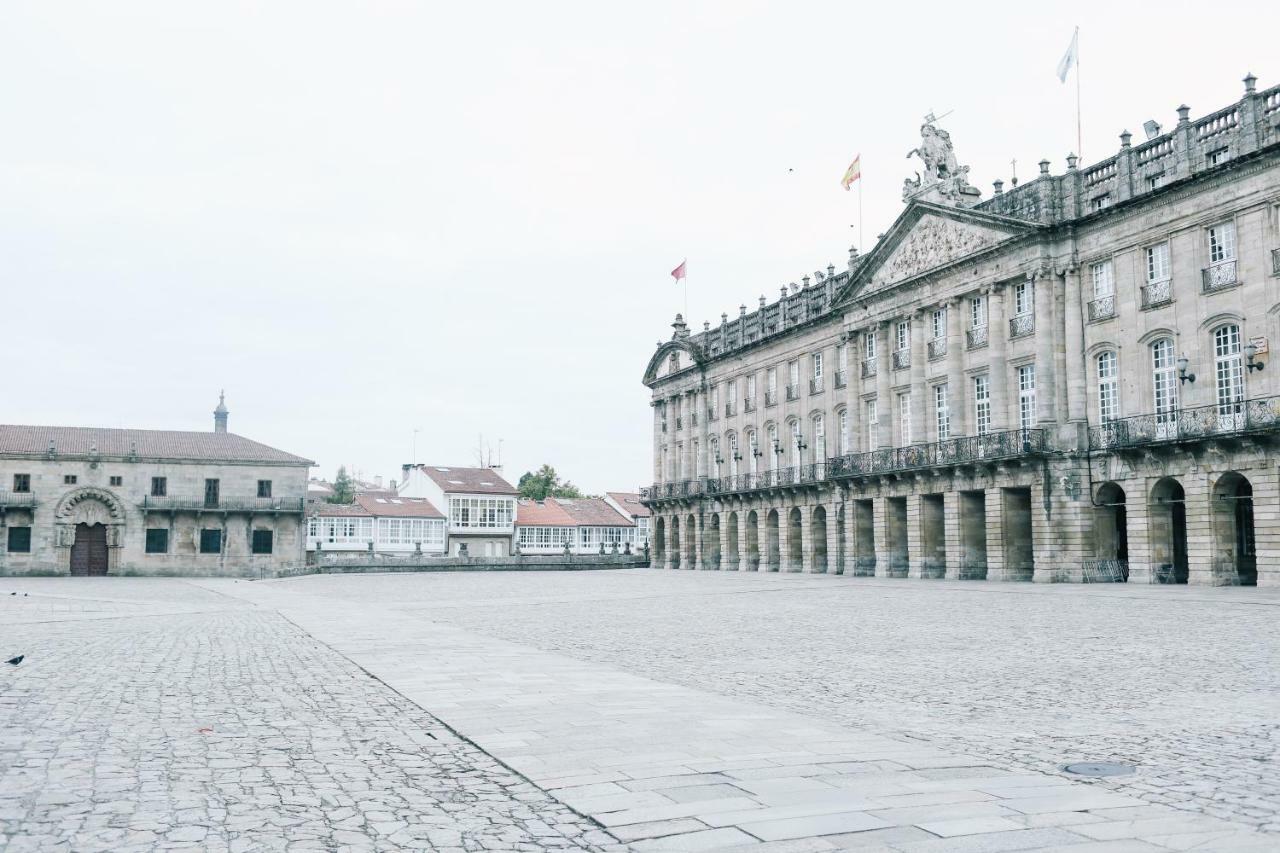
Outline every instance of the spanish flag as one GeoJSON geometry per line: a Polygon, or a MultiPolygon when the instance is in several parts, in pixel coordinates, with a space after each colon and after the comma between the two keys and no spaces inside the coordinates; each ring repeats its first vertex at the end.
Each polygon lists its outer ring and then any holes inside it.
{"type": "Polygon", "coordinates": [[[850,190],[852,184],[856,181],[860,179],[860,152],[852,162],[848,168],[841,182],[841,184],[847,192],[850,190]]]}

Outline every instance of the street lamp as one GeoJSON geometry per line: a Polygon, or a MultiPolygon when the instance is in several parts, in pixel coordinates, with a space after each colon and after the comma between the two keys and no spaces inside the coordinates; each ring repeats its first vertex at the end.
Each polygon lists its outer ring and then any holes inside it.
{"type": "Polygon", "coordinates": [[[1180,384],[1188,382],[1194,383],[1196,377],[1194,373],[1188,372],[1189,361],[1184,354],[1177,359],[1177,373],[1180,380],[1180,384]]]}
{"type": "Polygon", "coordinates": [[[1263,370],[1264,364],[1260,362],[1255,362],[1255,357],[1259,349],[1252,341],[1244,347],[1243,351],[1247,358],[1246,366],[1251,373],[1254,370],[1263,370]]]}

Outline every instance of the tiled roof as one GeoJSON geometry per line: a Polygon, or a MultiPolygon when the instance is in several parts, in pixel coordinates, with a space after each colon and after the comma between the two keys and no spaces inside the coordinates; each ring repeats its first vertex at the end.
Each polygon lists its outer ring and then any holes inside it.
{"type": "Polygon", "coordinates": [[[419,469],[429,477],[446,493],[517,495],[519,491],[490,468],[474,468],[443,466],[418,465],[419,469]]]}
{"type": "Polygon", "coordinates": [[[333,504],[326,501],[308,500],[306,514],[310,516],[335,517],[368,517],[372,514],[357,504],[333,504]]]}
{"type": "Polygon", "coordinates": [[[376,516],[385,517],[444,518],[443,514],[431,502],[424,498],[416,498],[363,494],[356,496],[356,502],[371,514],[376,516]]]}
{"type": "Polygon", "coordinates": [[[0,425],[0,456],[43,457],[53,448],[55,458],[86,457],[92,452],[103,458],[128,458],[218,462],[251,462],[306,466],[313,466],[314,462],[231,433],[17,425],[0,425]]]}
{"type": "Polygon", "coordinates": [[[563,498],[555,499],[558,505],[580,526],[605,526],[614,527],[635,525],[632,520],[623,516],[601,498],[590,497],[571,499],[563,498]]]}
{"type": "Polygon", "coordinates": [[[517,503],[516,516],[516,525],[521,526],[576,526],[576,521],[557,505],[553,498],[540,502],[530,499],[519,499],[517,503]]]}
{"type": "Polygon", "coordinates": [[[650,517],[650,509],[641,503],[639,494],[635,493],[613,492],[605,493],[634,517],[650,517]]]}

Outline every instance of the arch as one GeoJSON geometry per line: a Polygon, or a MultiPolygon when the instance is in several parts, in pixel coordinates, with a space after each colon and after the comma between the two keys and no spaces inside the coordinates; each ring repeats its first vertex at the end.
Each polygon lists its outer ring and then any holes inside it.
{"type": "Polygon", "coordinates": [[[779,571],[780,563],[779,516],[777,509],[771,509],[766,516],[766,548],[764,558],[765,571],[773,572],[779,571]]]}
{"type": "Polygon", "coordinates": [[[1149,544],[1153,577],[1156,582],[1184,584],[1188,582],[1187,533],[1186,527],[1185,490],[1177,478],[1165,477],[1157,481],[1151,489],[1149,511],[1149,544]]]}
{"type": "Polygon", "coordinates": [[[829,563],[829,572],[835,574],[845,574],[845,557],[848,552],[847,501],[843,501],[839,506],[836,512],[837,546],[837,552],[833,560],[828,555],[829,563]]]}
{"type": "Polygon", "coordinates": [[[727,551],[722,556],[723,563],[721,568],[725,570],[739,570],[741,566],[741,544],[739,540],[739,516],[737,511],[729,511],[726,520],[727,525],[726,538],[727,551]]]}
{"type": "Polygon", "coordinates": [[[686,516],[685,526],[685,550],[683,566],[687,569],[696,570],[702,567],[697,562],[700,544],[698,540],[700,533],[698,527],[696,515],[690,514],[686,516]]]}
{"type": "Polygon", "coordinates": [[[1228,471],[1219,477],[1212,488],[1211,522],[1214,538],[1214,583],[1257,586],[1257,567],[1254,522],[1253,487],[1248,478],[1237,471],[1228,471]]]}
{"type": "Polygon", "coordinates": [[[1099,341],[1090,346],[1085,353],[1087,359],[1091,360],[1096,359],[1096,357],[1106,351],[1114,351],[1119,355],[1123,348],[1120,344],[1110,341],[1099,341]]]}
{"type": "Polygon", "coordinates": [[[827,513],[824,506],[820,505],[813,508],[811,516],[811,537],[813,553],[812,560],[812,567],[814,572],[829,572],[834,573],[829,566],[829,556],[827,546],[827,513]]]}
{"type": "Polygon", "coordinates": [[[652,557],[650,566],[665,566],[666,551],[665,546],[665,518],[660,515],[653,519],[653,526],[650,540],[652,557]]]}
{"type": "Polygon", "coordinates": [[[647,365],[642,381],[647,386],[651,386],[660,377],[665,379],[688,372],[704,370],[706,360],[700,348],[684,340],[673,340],[664,343],[657,349],[647,365]],[[680,366],[675,372],[667,372],[663,369],[668,366],[670,357],[676,353],[680,358],[680,366]]]}
{"type": "Polygon", "coordinates": [[[1093,565],[1097,578],[1126,581],[1129,575],[1128,534],[1126,496],[1122,487],[1117,483],[1109,481],[1097,487],[1094,506],[1095,561],[1093,565]]]}
{"type": "Polygon", "coordinates": [[[756,510],[750,510],[747,515],[746,524],[746,540],[745,544],[746,568],[751,571],[759,571],[761,562],[759,528],[759,517],[756,510]]]}
{"type": "Polygon", "coordinates": [[[1178,334],[1175,330],[1167,327],[1161,327],[1150,330],[1141,336],[1138,341],[1141,346],[1148,347],[1158,338],[1167,337],[1177,340],[1178,334]]]}
{"type": "Polygon", "coordinates": [[[1207,331],[1212,332],[1222,325],[1233,324],[1243,327],[1245,325],[1246,319],[1243,315],[1229,311],[1222,311],[1208,317],[1201,322],[1198,328],[1201,332],[1207,331]]]}
{"type": "Polygon", "coordinates": [[[78,521],[106,523],[123,523],[126,517],[123,505],[119,498],[107,489],[90,486],[74,489],[62,497],[55,510],[55,517],[59,522],[74,523],[78,521]],[[88,519],[89,514],[93,516],[93,520],[88,519]],[[106,510],[104,517],[102,507],[106,510]]]}
{"type": "Polygon", "coordinates": [[[712,513],[709,518],[709,522],[704,526],[703,549],[704,568],[717,570],[721,569],[721,519],[719,513],[712,513]]]}
{"type": "Polygon", "coordinates": [[[803,544],[803,517],[802,510],[798,507],[791,507],[787,514],[788,534],[788,554],[786,555],[789,571],[799,571],[804,562],[803,544]]]}

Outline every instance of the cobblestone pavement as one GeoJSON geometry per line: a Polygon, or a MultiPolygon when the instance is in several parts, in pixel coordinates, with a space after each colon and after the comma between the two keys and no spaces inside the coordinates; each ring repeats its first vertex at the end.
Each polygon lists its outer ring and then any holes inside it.
{"type": "Polygon", "coordinates": [[[1062,764],[1078,761],[1112,761],[1139,765],[1139,773],[1094,782],[1130,796],[1280,833],[1280,594],[1273,590],[1061,585],[1005,585],[813,576],[637,571],[532,576],[426,575],[367,578],[310,578],[308,591],[383,601],[500,638],[623,668],[663,682],[688,685],[980,756],[995,766],[1061,774],[1062,764]]]}
{"type": "Polygon", "coordinates": [[[508,850],[597,849],[616,840],[279,615],[179,580],[0,578],[0,653],[27,655],[20,667],[0,666],[0,849],[70,851],[184,849],[219,851],[328,850],[508,850]]]}

